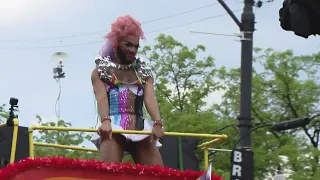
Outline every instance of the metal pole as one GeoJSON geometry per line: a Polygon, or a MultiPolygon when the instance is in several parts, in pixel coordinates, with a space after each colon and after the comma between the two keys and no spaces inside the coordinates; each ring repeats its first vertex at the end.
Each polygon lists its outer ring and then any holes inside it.
{"type": "Polygon", "coordinates": [[[274,178],[274,180],[286,180],[286,177],[283,175],[276,175],[274,178]]]}
{"type": "MultiPolygon", "coordinates": [[[[239,179],[254,180],[254,163],[253,152],[251,148],[251,135],[250,131],[252,118],[251,116],[252,96],[252,72],[253,50],[253,34],[255,21],[255,17],[253,11],[254,0],[244,0],[244,10],[241,16],[241,32],[243,36],[241,40],[241,70],[240,93],[240,114],[238,118],[238,125],[240,133],[239,138],[243,137],[240,141],[237,149],[233,157],[235,161],[238,157],[238,162],[242,164],[240,166],[242,173],[238,174],[239,179]]],[[[238,177],[235,176],[234,179],[238,177]]]]}
{"type": "Polygon", "coordinates": [[[253,50],[253,34],[255,21],[255,17],[253,12],[254,0],[244,0],[244,7],[243,12],[241,16],[241,23],[229,8],[223,0],[217,0],[222,6],[229,14],[234,21],[239,27],[242,34],[241,41],[241,70],[240,93],[240,114],[238,118],[238,126],[240,131],[239,136],[240,140],[239,145],[232,153],[232,160],[231,173],[230,180],[254,180],[254,169],[253,152],[251,148],[251,133],[249,133],[251,128],[251,121],[252,91],[252,72],[253,50]]]}
{"type": "Polygon", "coordinates": [[[238,19],[223,0],[217,0],[230,16],[233,20],[238,26],[241,32],[241,70],[240,79],[241,77],[240,86],[240,113],[238,117],[237,116],[239,131],[239,146],[232,150],[232,160],[230,180],[254,180],[254,163],[253,152],[251,148],[251,135],[250,131],[252,123],[251,111],[252,101],[252,75],[253,53],[253,36],[255,20],[253,9],[254,4],[255,4],[254,0],[244,0],[244,7],[243,12],[241,16],[241,22],[238,19]]]}
{"type": "Polygon", "coordinates": [[[208,148],[210,152],[232,152],[232,150],[228,149],[220,149],[212,148],[208,148]]]}
{"type": "MultiPolygon", "coordinates": [[[[240,133],[240,137],[246,135],[250,129],[251,123],[252,89],[252,72],[253,50],[253,39],[254,23],[253,4],[253,0],[245,0],[244,10],[241,17],[242,23],[242,28],[243,38],[241,39],[242,43],[241,52],[241,73],[240,94],[241,92],[240,101],[240,116],[238,117],[239,123],[240,133]]],[[[249,134],[243,138],[240,142],[240,148],[251,148],[251,135],[249,134]]]]}

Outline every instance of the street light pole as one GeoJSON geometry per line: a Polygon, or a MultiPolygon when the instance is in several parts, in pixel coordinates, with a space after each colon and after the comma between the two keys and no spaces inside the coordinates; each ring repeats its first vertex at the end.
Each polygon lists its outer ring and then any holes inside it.
{"type": "Polygon", "coordinates": [[[233,162],[238,162],[242,171],[239,175],[234,167],[238,166],[233,166],[231,174],[231,179],[250,180],[254,180],[254,157],[253,152],[251,148],[251,135],[250,131],[252,123],[251,124],[252,118],[251,114],[252,104],[252,75],[253,53],[253,34],[254,30],[255,18],[253,11],[254,0],[244,0],[244,10],[241,16],[241,32],[243,36],[241,40],[241,70],[240,93],[240,114],[238,118],[239,136],[240,140],[238,148],[233,152],[233,162]]]}
{"type": "Polygon", "coordinates": [[[238,26],[241,32],[241,70],[240,93],[240,113],[238,117],[238,126],[240,131],[239,136],[240,139],[239,146],[232,151],[232,158],[231,173],[230,180],[254,180],[254,165],[253,152],[251,148],[251,133],[250,133],[252,117],[251,118],[252,95],[252,73],[253,51],[253,34],[254,30],[255,18],[253,11],[253,7],[255,3],[254,0],[244,0],[244,7],[243,12],[241,16],[241,23],[237,18],[223,0],[218,0],[218,1],[231,17],[238,26]]]}
{"type": "MultiPolygon", "coordinates": [[[[223,0],[217,0],[221,5],[227,12],[240,29],[241,35],[236,37],[241,37],[241,54],[240,95],[240,113],[238,117],[237,116],[239,131],[240,129],[239,138],[239,146],[233,149],[232,152],[231,174],[230,177],[231,180],[254,180],[254,163],[253,152],[251,148],[251,133],[252,119],[251,115],[252,103],[252,75],[253,53],[253,36],[255,20],[253,9],[255,2],[254,0],[244,0],[244,7],[243,12],[241,16],[241,21],[237,18],[223,0]]],[[[209,33],[195,32],[191,33],[197,33],[219,35],[223,35],[221,34],[209,33]]],[[[263,1],[258,1],[257,6],[261,7],[263,1]]],[[[231,34],[226,36],[232,36],[231,34]]]]}
{"type": "Polygon", "coordinates": [[[240,95],[241,93],[240,100],[240,116],[238,117],[240,132],[240,137],[245,136],[240,142],[240,148],[251,148],[251,136],[246,134],[250,131],[251,121],[251,117],[252,95],[252,77],[253,45],[253,41],[254,21],[254,17],[252,4],[252,0],[245,0],[244,10],[241,17],[242,21],[242,29],[243,37],[241,41],[242,42],[241,46],[241,72],[240,95]]]}

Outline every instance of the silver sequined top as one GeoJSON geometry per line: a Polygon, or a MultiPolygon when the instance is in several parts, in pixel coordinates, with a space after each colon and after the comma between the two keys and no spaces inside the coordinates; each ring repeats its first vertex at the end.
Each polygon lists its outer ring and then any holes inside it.
{"type": "MultiPolygon", "coordinates": [[[[111,61],[110,57],[101,58],[103,57],[97,57],[96,59],[95,57],[95,62],[98,68],[98,72],[100,76],[101,80],[105,81],[103,82],[108,82],[112,81],[112,75],[113,75],[110,70],[110,68],[120,68],[121,65],[118,64],[111,61]]],[[[141,78],[143,84],[144,83],[145,83],[147,79],[147,78],[151,77],[152,79],[152,72],[151,68],[148,64],[146,60],[139,58],[140,59],[136,59],[134,63],[132,65],[135,70],[136,71],[138,76],[141,78]]]]}

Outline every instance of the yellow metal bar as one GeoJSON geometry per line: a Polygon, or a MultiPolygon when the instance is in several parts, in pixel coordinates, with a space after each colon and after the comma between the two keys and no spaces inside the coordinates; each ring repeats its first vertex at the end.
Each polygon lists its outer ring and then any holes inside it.
{"type": "Polygon", "coordinates": [[[208,159],[209,154],[208,149],[206,146],[204,149],[204,169],[207,170],[209,162],[209,157],[208,159]]]}
{"type": "Polygon", "coordinates": [[[34,146],[50,147],[62,149],[66,149],[79,150],[83,151],[98,152],[98,151],[99,150],[95,149],[80,147],[70,146],[66,145],[52,144],[43,143],[37,142],[32,143],[34,144],[34,146]]]}
{"type": "MultiPolygon", "coordinates": [[[[97,132],[97,129],[89,128],[73,128],[50,126],[32,126],[28,128],[31,130],[50,130],[65,131],[69,131],[88,132],[97,132]]],[[[227,139],[227,135],[206,134],[187,133],[169,132],[165,132],[165,135],[170,136],[184,136],[193,137],[212,138],[216,138],[227,139]]],[[[116,133],[133,134],[150,134],[153,132],[149,131],[144,131],[126,130],[113,130],[112,133],[116,133]]]]}
{"type": "Polygon", "coordinates": [[[13,119],[13,128],[12,143],[11,148],[10,163],[13,163],[15,161],[16,149],[17,143],[18,133],[19,123],[18,119],[14,118],[16,119],[13,119]]]}
{"type": "MultiPolygon", "coordinates": [[[[97,129],[89,128],[78,128],[62,127],[42,126],[32,126],[30,127],[29,128],[29,145],[30,157],[34,159],[34,146],[50,147],[64,149],[68,149],[85,151],[98,152],[98,150],[97,149],[93,149],[81,147],[69,146],[65,145],[51,144],[36,142],[33,141],[33,131],[36,130],[46,130],[67,131],[88,132],[97,132],[97,129]]],[[[207,169],[208,167],[209,162],[208,157],[209,154],[208,149],[209,146],[217,142],[222,141],[228,139],[228,136],[223,134],[222,135],[210,134],[205,134],[187,133],[169,132],[165,132],[165,135],[170,136],[186,136],[193,137],[212,138],[213,140],[203,143],[197,146],[198,148],[202,148],[204,151],[204,168],[207,169]]],[[[153,132],[149,131],[145,131],[125,130],[114,130],[113,133],[134,134],[150,134],[153,132]]]]}
{"type": "Polygon", "coordinates": [[[225,139],[216,138],[216,139],[209,141],[203,143],[197,146],[197,148],[201,148],[208,147],[214,144],[214,143],[224,141],[225,139]]]}
{"type": "Polygon", "coordinates": [[[33,159],[34,157],[34,149],[33,134],[33,130],[29,128],[28,132],[29,144],[29,157],[33,159]]]}
{"type": "Polygon", "coordinates": [[[0,123],[0,127],[4,127],[8,125],[6,123],[2,123],[1,125],[0,123]]]}
{"type": "Polygon", "coordinates": [[[209,150],[208,146],[209,147],[215,143],[218,142],[226,140],[227,139],[222,139],[218,138],[207,142],[205,142],[197,146],[197,148],[201,148],[203,149],[204,157],[204,169],[206,170],[208,168],[209,160],[209,150]]]}

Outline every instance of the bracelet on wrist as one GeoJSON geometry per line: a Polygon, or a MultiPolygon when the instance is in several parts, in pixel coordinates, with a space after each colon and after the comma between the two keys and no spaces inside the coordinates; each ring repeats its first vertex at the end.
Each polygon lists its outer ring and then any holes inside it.
{"type": "Polygon", "coordinates": [[[153,122],[153,126],[161,126],[162,128],[163,124],[163,121],[161,120],[154,120],[153,122]]]}
{"type": "Polygon", "coordinates": [[[101,123],[103,123],[105,121],[110,121],[111,123],[111,119],[110,116],[105,116],[101,118],[101,123]]]}

